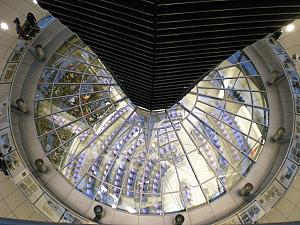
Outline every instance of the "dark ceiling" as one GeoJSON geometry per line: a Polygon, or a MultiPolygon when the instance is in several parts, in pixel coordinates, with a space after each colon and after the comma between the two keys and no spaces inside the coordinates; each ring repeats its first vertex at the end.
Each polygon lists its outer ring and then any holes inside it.
{"type": "Polygon", "coordinates": [[[213,68],[236,51],[241,49],[292,21],[300,14],[300,0],[185,0],[75,0],[71,1],[59,0],[38,0],[40,6],[50,11],[54,16],[58,18],[73,31],[79,35],[81,39],[95,51],[103,62],[109,67],[118,83],[134,104],[151,110],[164,109],[169,107],[180,100],[187,92],[213,68]]]}

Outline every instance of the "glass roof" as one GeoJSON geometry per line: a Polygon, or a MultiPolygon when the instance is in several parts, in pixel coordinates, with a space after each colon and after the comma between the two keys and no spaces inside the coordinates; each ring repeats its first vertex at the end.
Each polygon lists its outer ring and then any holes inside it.
{"type": "Polygon", "coordinates": [[[245,177],[258,158],[264,143],[268,126],[269,114],[266,92],[260,76],[252,63],[242,51],[237,52],[221,64],[196,85],[194,89],[179,102],[170,109],[150,112],[134,106],[122,92],[107,69],[96,55],[74,35],[55,52],[42,73],[38,83],[35,102],[35,123],[40,142],[48,158],[56,169],[77,189],[93,200],[100,202],[113,208],[126,211],[133,214],[162,214],[181,211],[214,201],[231,189],[245,177]]]}

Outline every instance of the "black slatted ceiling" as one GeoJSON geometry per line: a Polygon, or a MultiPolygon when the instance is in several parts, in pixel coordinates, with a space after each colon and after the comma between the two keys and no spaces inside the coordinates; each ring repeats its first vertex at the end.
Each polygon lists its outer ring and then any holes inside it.
{"type": "Polygon", "coordinates": [[[241,49],[296,19],[300,13],[300,0],[294,0],[210,0],[187,1],[177,0],[77,0],[69,1],[59,0],[38,0],[39,4],[50,12],[81,37],[81,39],[95,51],[103,62],[109,67],[121,88],[134,104],[152,110],[168,108],[180,100],[200,80],[212,69],[236,51],[241,49]]]}

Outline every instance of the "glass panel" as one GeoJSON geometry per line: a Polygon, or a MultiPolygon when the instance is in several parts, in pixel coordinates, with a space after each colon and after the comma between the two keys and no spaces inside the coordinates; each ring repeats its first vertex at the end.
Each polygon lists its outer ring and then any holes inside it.
{"type": "Polygon", "coordinates": [[[162,199],[161,195],[157,194],[153,195],[154,194],[144,194],[147,196],[144,198],[148,200],[146,201],[141,201],[140,204],[140,214],[144,215],[147,214],[157,214],[161,215],[163,214],[162,205],[162,199]]]}
{"type": "Polygon", "coordinates": [[[200,186],[193,186],[189,185],[185,187],[185,188],[182,192],[183,197],[185,202],[186,207],[189,208],[193,208],[203,204],[206,203],[206,200],[202,190],[200,186]]]}
{"type": "Polygon", "coordinates": [[[39,100],[41,100],[45,98],[50,98],[52,93],[52,85],[48,84],[38,84],[37,87],[36,98],[34,99],[39,100]]]}
{"type": "Polygon", "coordinates": [[[53,129],[53,124],[52,119],[49,115],[48,117],[39,118],[35,120],[36,127],[38,136],[42,135],[49,132],[53,129]]]}
{"type": "Polygon", "coordinates": [[[48,69],[44,69],[44,70],[39,80],[39,83],[52,83],[54,80],[56,76],[57,72],[57,70],[48,69]]]}
{"type": "Polygon", "coordinates": [[[67,153],[66,152],[64,148],[65,147],[58,147],[57,149],[49,153],[48,156],[49,159],[57,170],[61,170],[62,169],[62,165],[67,163],[65,163],[67,153]]]}
{"type": "Polygon", "coordinates": [[[215,200],[225,194],[225,192],[226,192],[224,188],[220,182],[220,181],[215,178],[213,178],[202,185],[202,189],[204,193],[204,194],[208,200],[208,202],[211,202],[215,200]]]}
{"type": "Polygon", "coordinates": [[[82,76],[81,74],[69,71],[65,71],[59,70],[57,74],[54,82],[57,83],[80,83],[82,78],[82,76]]]}
{"type": "Polygon", "coordinates": [[[249,58],[242,52],[244,51],[237,51],[233,56],[240,62],[242,62],[249,61],[249,58]]]}
{"type": "Polygon", "coordinates": [[[55,86],[54,84],[53,97],[60,97],[68,95],[68,96],[71,95],[75,95],[79,93],[79,87],[81,86],[77,85],[62,85],[56,84],[55,86]]]}
{"type": "Polygon", "coordinates": [[[175,193],[171,193],[163,194],[162,197],[162,201],[163,211],[166,213],[175,212],[184,211],[185,208],[182,195],[181,192],[173,192],[175,193]]]}
{"type": "Polygon", "coordinates": [[[79,97],[76,95],[72,96],[57,98],[52,98],[52,106],[51,104],[52,109],[52,113],[58,112],[69,109],[70,108],[74,108],[74,107],[79,105],[79,97]]]}
{"type": "Polygon", "coordinates": [[[95,57],[95,55],[92,55],[92,54],[88,52],[78,48],[78,49],[73,52],[69,57],[77,59],[84,62],[91,63],[95,57]]]}
{"type": "Polygon", "coordinates": [[[87,174],[80,182],[77,186],[76,189],[77,189],[83,193],[90,198],[93,199],[95,198],[98,188],[99,189],[101,182],[97,179],[94,177],[87,174]]]}
{"type": "Polygon", "coordinates": [[[49,61],[40,78],[36,93],[35,112],[36,129],[42,146],[52,164],[74,187],[93,201],[97,201],[116,209],[139,215],[172,213],[182,211],[212,202],[230,190],[244,178],[258,159],[267,135],[269,114],[267,97],[262,80],[249,58],[240,50],[219,65],[201,81],[180,101],[172,107],[163,111],[146,111],[136,108],[119,87],[101,61],[77,36],[73,36],[59,48],[49,61]]]}
{"type": "Polygon", "coordinates": [[[34,103],[35,107],[34,105],[35,111],[35,117],[45,116],[51,114],[51,101],[50,99],[48,100],[38,101],[34,103]]]}
{"type": "Polygon", "coordinates": [[[60,143],[59,139],[54,131],[52,132],[51,132],[39,138],[40,141],[44,150],[46,153],[51,151],[52,150],[56,148],[60,145],[60,143]]]}
{"type": "Polygon", "coordinates": [[[243,62],[245,63],[241,63],[241,65],[243,69],[246,74],[251,76],[252,75],[257,75],[258,73],[256,69],[252,63],[250,62],[243,62]]]}

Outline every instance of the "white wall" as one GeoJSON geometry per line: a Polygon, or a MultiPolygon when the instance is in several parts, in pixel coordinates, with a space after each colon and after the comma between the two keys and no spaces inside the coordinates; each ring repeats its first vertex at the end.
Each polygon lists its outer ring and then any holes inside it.
{"type": "Polygon", "coordinates": [[[20,193],[17,188],[8,176],[4,176],[2,172],[0,172],[0,217],[12,218],[32,220],[39,221],[45,221],[44,217],[39,213],[35,211],[33,207],[31,205],[20,193]]]}
{"type": "MultiPolygon", "coordinates": [[[[279,40],[283,45],[287,51],[290,56],[292,57],[293,54],[297,54],[300,55],[300,19],[299,19],[291,23],[295,25],[295,27],[294,31],[290,32],[286,32],[283,28],[283,33],[280,38],[279,40]]],[[[298,63],[296,64],[298,71],[300,71],[300,63],[298,63]]]]}
{"type": "MultiPolygon", "coordinates": [[[[270,212],[267,216],[260,221],[261,223],[274,222],[272,223],[279,222],[296,221],[300,221],[300,171],[299,171],[293,182],[291,187],[288,190],[283,197],[277,204],[270,212]]],[[[283,28],[283,33],[279,40],[285,48],[290,56],[296,53],[300,55],[300,20],[297,20],[292,23],[295,25],[295,30],[292,32],[286,32],[283,28]]],[[[300,63],[297,64],[298,73],[300,73],[300,63]]]]}
{"type": "Polygon", "coordinates": [[[28,12],[32,12],[36,17],[38,19],[45,15],[47,12],[39,7],[38,5],[34,4],[32,0],[0,0],[0,23],[5,22],[9,25],[9,29],[5,31],[0,28],[0,73],[2,73],[3,69],[10,54],[12,50],[15,46],[18,40],[15,28],[15,24],[13,22],[16,17],[20,17],[19,18],[22,24],[25,19],[28,12]]]}
{"type": "MultiPolygon", "coordinates": [[[[29,11],[33,13],[36,17],[38,19],[45,15],[47,12],[36,5],[30,0],[0,0],[0,23],[5,22],[9,25],[9,29],[6,31],[0,29],[0,73],[2,73],[7,60],[18,40],[13,21],[16,17],[20,17],[21,23],[24,22],[26,15],[29,11]]],[[[4,176],[0,170],[0,217],[5,217],[22,219],[35,220],[39,221],[44,220],[43,216],[36,212],[32,207],[24,198],[19,192],[15,186],[10,179],[10,177],[4,176]]]]}
{"type": "Polygon", "coordinates": [[[300,171],[299,169],[297,176],[296,175],[292,184],[284,195],[283,197],[269,213],[259,222],[262,223],[274,223],[279,222],[296,221],[300,221],[300,171]]]}

